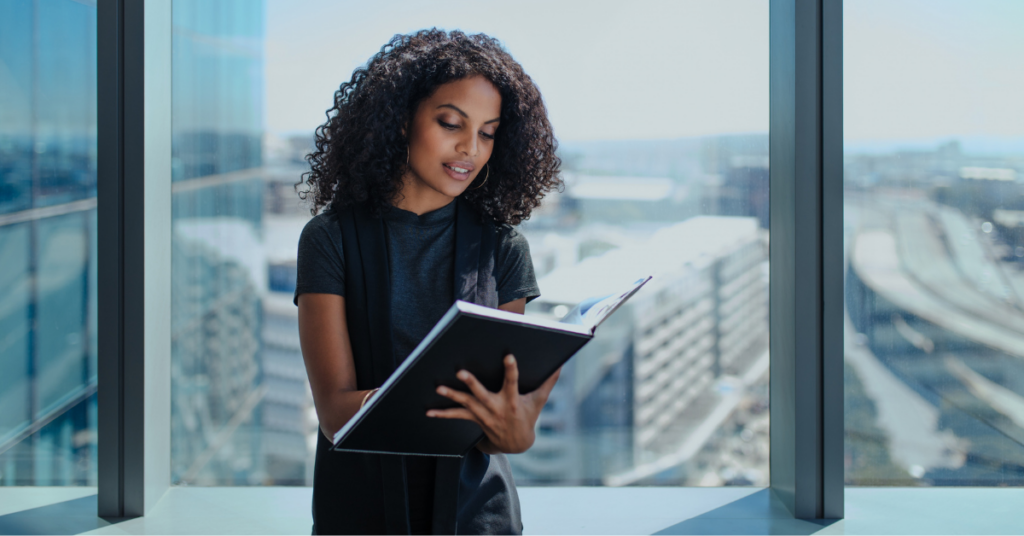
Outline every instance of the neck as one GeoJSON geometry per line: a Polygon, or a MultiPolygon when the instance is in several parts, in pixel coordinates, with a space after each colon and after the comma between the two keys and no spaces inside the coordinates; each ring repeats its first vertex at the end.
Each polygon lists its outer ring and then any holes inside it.
{"type": "Polygon", "coordinates": [[[397,200],[394,204],[397,208],[411,212],[419,216],[424,214],[441,208],[449,204],[454,198],[439,192],[420,183],[418,181],[405,179],[397,200]]]}

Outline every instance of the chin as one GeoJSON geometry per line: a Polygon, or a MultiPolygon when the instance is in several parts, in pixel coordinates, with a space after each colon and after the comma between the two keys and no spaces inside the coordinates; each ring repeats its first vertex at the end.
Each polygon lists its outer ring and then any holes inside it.
{"type": "Polygon", "coordinates": [[[452,198],[457,197],[466,191],[471,181],[462,182],[458,182],[451,179],[448,179],[440,184],[436,184],[432,185],[434,190],[447,196],[452,198]]]}

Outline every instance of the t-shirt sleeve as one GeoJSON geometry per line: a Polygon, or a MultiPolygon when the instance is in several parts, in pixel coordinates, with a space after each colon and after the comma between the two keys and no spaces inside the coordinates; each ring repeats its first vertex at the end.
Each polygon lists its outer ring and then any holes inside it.
{"type": "Polygon", "coordinates": [[[302,293],[324,293],[345,296],[345,269],[340,229],[336,219],[329,212],[315,217],[306,224],[300,236],[297,254],[295,304],[302,293]]]}
{"type": "Polygon", "coordinates": [[[541,295],[538,286],[528,242],[525,237],[513,227],[504,226],[499,228],[497,255],[497,287],[499,304],[504,304],[525,297],[528,302],[541,295]]]}

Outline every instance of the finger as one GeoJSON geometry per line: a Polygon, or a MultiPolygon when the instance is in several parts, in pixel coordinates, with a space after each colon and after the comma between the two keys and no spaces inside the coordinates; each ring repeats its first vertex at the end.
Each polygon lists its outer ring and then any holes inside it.
{"type": "Polygon", "coordinates": [[[477,416],[467,409],[463,408],[449,408],[451,409],[436,410],[430,410],[426,412],[427,417],[433,418],[452,419],[458,419],[471,421],[481,426],[481,423],[477,416]]]}
{"type": "Polygon", "coordinates": [[[437,393],[458,403],[474,413],[482,417],[490,413],[487,407],[482,404],[481,401],[472,395],[444,386],[437,387],[437,393]]]}
{"type": "Polygon", "coordinates": [[[561,373],[562,367],[559,367],[542,385],[547,386],[550,384],[551,388],[555,385],[561,373]]]}
{"type": "Polygon", "coordinates": [[[553,389],[560,375],[561,367],[558,368],[539,388],[532,393],[536,396],[542,397],[545,401],[553,389]]]}
{"type": "Polygon", "coordinates": [[[519,379],[519,373],[517,364],[515,358],[511,353],[505,357],[505,378],[502,390],[503,393],[510,397],[517,397],[519,393],[518,383],[519,379]]]}
{"type": "Polygon", "coordinates": [[[471,395],[443,386],[439,386],[437,390],[438,393],[451,399],[464,406],[465,409],[474,415],[474,421],[484,429],[487,430],[491,429],[494,422],[494,412],[491,411],[476,398],[471,395]]]}
{"type": "Polygon", "coordinates": [[[492,411],[496,411],[494,400],[495,394],[486,389],[473,374],[465,370],[460,370],[456,375],[458,379],[464,382],[479,402],[492,411]]]}

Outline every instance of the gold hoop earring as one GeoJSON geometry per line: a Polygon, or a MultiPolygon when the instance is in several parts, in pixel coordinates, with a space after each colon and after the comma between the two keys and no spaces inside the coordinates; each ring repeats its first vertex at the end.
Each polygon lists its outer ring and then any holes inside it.
{"type": "Polygon", "coordinates": [[[479,185],[470,189],[474,190],[480,188],[486,183],[489,176],[489,164],[485,165],[486,172],[484,181],[479,185]]]}
{"type": "Polygon", "coordinates": [[[406,166],[410,165],[409,164],[410,156],[410,150],[408,145],[407,147],[407,155],[406,166]]]}

